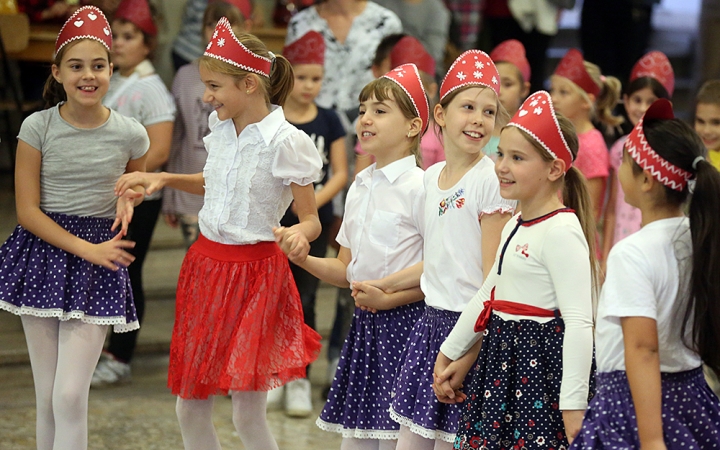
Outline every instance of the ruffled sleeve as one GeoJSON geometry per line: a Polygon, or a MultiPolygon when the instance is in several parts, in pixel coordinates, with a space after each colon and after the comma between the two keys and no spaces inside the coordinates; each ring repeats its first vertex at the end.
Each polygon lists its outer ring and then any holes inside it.
{"type": "Polygon", "coordinates": [[[303,186],[310,184],[320,179],[322,167],[322,161],[315,145],[305,132],[297,130],[278,143],[272,167],[272,173],[274,177],[282,179],[285,185],[289,185],[293,183],[303,186]]]}

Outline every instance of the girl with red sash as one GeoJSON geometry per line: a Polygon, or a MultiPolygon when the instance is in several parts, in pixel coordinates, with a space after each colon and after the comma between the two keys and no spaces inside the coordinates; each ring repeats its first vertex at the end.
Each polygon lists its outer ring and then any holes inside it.
{"type": "Polygon", "coordinates": [[[501,134],[495,171],[500,181],[500,193],[504,198],[517,200],[520,213],[505,226],[493,268],[480,290],[470,302],[441,348],[436,362],[434,388],[439,400],[447,402],[464,402],[454,448],[562,448],[577,435],[588,400],[593,350],[592,323],[592,294],[594,274],[594,225],[587,188],[583,178],[572,164],[577,154],[578,141],[569,119],[556,115],[548,92],[541,91],[529,96],[501,134]],[[471,368],[471,380],[467,386],[460,386],[471,368]],[[481,340],[479,357],[471,348],[481,340]]]}

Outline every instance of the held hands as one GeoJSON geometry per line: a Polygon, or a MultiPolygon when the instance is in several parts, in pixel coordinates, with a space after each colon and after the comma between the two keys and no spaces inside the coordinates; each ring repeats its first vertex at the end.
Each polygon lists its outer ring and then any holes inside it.
{"type": "Polygon", "coordinates": [[[563,420],[568,441],[571,444],[580,432],[585,411],[583,410],[563,410],[562,413],[563,420]]]}
{"type": "Polygon", "coordinates": [[[355,301],[355,305],[362,310],[376,313],[380,310],[384,310],[388,309],[387,304],[387,298],[389,294],[385,292],[372,281],[368,281],[364,282],[352,282],[352,292],[351,294],[355,301]]]}
{"type": "Polygon", "coordinates": [[[436,361],[433,374],[433,390],[440,402],[451,404],[464,402],[467,397],[461,390],[465,376],[467,372],[462,373],[462,364],[458,364],[463,360],[453,361],[446,356],[441,352],[439,352],[436,361]]]}
{"type": "Polygon", "coordinates": [[[303,232],[295,226],[294,226],[288,228],[280,226],[272,229],[275,236],[275,240],[291,262],[298,265],[304,263],[309,253],[310,247],[309,241],[303,232]]]}
{"type": "Polygon", "coordinates": [[[90,262],[104,267],[113,271],[117,271],[119,266],[126,267],[135,260],[134,256],[124,250],[135,246],[135,242],[122,240],[123,233],[118,233],[113,238],[108,241],[97,244],[89,244],[89,248],[85,255],[82,255],[83,258],[90,262]]]}
{"type": "Polygon", "coordinates": [[[164,173],[144,172],[130,172],[122,175],[115,184],[115,195],[120,196],[129,189],[139,185],[143,186],[145,189],[145,194],[148,195],[158,191],[164,187],[165,183],[164,173]]]}
{"type": "Polygon", "coordinates": [[[114,232],[118,225],[121,225],[120,233],[121,237],[125,236],[127,233],[128,226],[132,219],[134,211],[135,200],[143,197],[142,193],[135,191],[131,189],[127,189],[117,200],[116,211],[116,217],[111,228],[114,232]]]}

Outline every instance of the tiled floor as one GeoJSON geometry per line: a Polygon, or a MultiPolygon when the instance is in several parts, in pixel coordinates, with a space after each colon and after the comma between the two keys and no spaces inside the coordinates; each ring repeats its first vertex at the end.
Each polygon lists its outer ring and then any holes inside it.
{"type": "MultiPolygon", "coordinates": [[[[182,442],[174,411],[175,400],[166,387],[168,359],[167,355],[174,314],[174,290],[178,272],[184,253],[178,231],[160,224],[155,234],[153,246],[144,267],[146,290],[150,299],[147,304],[146,319],[139,337],[138,355],[133,362],[133,383],[118,387],[91,391],[89,406],[89,448],[113,450],[182,449],[182,442]]],[[[27,359],[27,351],[19,318],[3,311],[0,314],[0,450],[22,450],[35,448],[35,405],[32,375],[27,359]]],[[[326,378],[326,358],[324,352],[313,366],[311,373],[315,411],[308,419],[293,419],[286,417],[282,411],[276,410],[268,412],[268,420],[281,449],[307,450],[312,449],[337,449],[340,445],[339,435],[322,432],[314,423],[323,403],[319,397],[326,378]]],[[[217,398],[215,408],[215,425],[224,448],[243,448],[231,422],[231,404],[229,398],[217,398]]],[[[4,241],[16,224],[9,177],[0,174],[0,242],[4,241]]],[[[335,308],[334,303],[336,289],[323,284],[318,294],[317,317],[320,334],[328,336],[335,308]]]]}

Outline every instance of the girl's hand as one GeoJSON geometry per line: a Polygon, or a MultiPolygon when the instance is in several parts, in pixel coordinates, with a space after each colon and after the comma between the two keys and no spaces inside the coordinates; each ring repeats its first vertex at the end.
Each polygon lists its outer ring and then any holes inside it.
{"type": "Polygon", "coordinates": [[[570,445],[580,432],[585,411],[583,410],[563,410],[562,414],[566,435],[570,445]]]}
{"type": "Polygon", "coordinates": [[[81,257],[88,261],[114,271],[118,270],[119,266],[126,267],[135,260],[135,256],[124,250],[135,246],[135,242],[122,240],[122,233],[118,233],[111,240],[98,244],[91,244],[87,252],[81,257]]]}
{"type": "Polygon", "coordinates": [[[128,188],[117,200],[116,211],[116,218],[110,230],[115,231],[116,227],[121,224],[121,228],[120,233],[121,237],[127,235],[128,226],[132,219],[134,211],[135,201],[143,197],[143,193],[138,192],[128,188]]]}
{"type": "Polygon", "coordinates": [[[462,386],[458,389],[452,389],[447,382],[443,383],[438,383],[438,378],[433,372],[433,382],[432,387],[435,394],[438,400],[442,403],[452,404],[464,402],[467,397],[461,390],[462,386]],[[448,395],[452,391],[452,398],[448,395]]]}
{"type": "Polygon", "coordinates": [[[459,391],[462,385],[465,375],[459,378],[457,370],[459,366],[452,360],[446,356],[442,352],[438,352],[433,373],[433,389],[439,401],[446,403],[455,403],[464,401],[466,395],[459,391]],[[461,381],[457,382],[458,377],[461,381]]]}
{"type": "Polygon", "coordinates": [[[172,228],[177,228],[179,224],[178,216],[176,214],[172,213],[165,213],[167,214],[163,214],[163,218],[166,224],[172,228]]]}
{"type": "Polygon", "coordinates": [[[146,195],[149,195],[163,188],[165,183],[164,173],[146,172],[132,172],[121,175],[115,186],[115,195],[119,196],[127,190],[139,185],[144,186],[146,195]]]}
{"type": "Polygon", "coordinates": [[[375,313],[380,310],[384,310],[388,309],[387,302],[387,294],[380,289],[365,282],[353,282],[351,287],[353,288],[352,295],[355,300],[356,305],[362,309],[375,313]]]}
{"type": "Polygon", "coordinates": [[[310,247],[309,241],[302,231],[295,226],[287,228],[283,227],[273,228],[273,232],[275,236],[276,241],[291,262],[295,264],[302,264],[306,260],[309,253],[310,247]]]}

